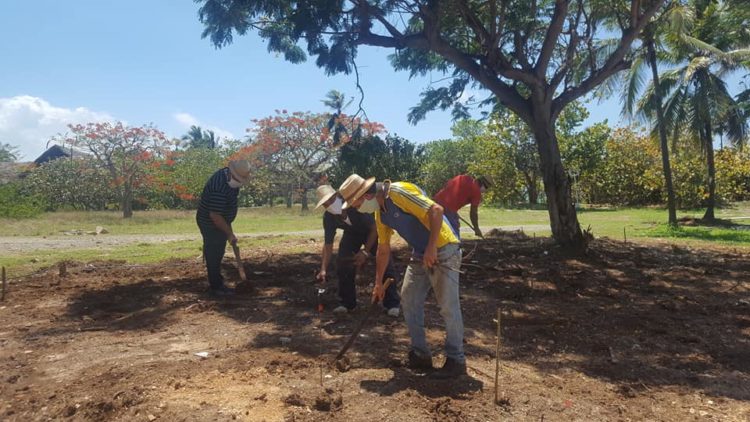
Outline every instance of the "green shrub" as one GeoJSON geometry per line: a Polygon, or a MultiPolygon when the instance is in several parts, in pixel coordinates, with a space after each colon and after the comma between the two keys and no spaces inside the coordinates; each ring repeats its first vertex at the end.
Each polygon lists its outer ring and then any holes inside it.
{"type": "Polygon", "coordinates": [[[38,215],[45,211],[46,205],[44,201],[38,196],[29,194],[25,192],[20,183],[15,182],[6,184],[0,185],[0,217],[5,218],[30,218],[38,215]]]}

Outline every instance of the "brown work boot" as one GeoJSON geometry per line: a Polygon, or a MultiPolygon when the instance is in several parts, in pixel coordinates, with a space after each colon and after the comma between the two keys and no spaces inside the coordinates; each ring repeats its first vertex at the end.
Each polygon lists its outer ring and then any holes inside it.
{"type": "Polygon", "coordinates": [[[430,373],[430,377],[436,379],[451,379],[460,377],[467,374],[465,362],[459,362],[451,358],[446,358],[444,365],[439,369],[431,374],[430,373]]]}
{"type": "Polygon", "coordinates": [[[418,354],[414,351],[410,350],[408,354],[407,368],[415,371],[424,372],[433,370],[432,358],[428,356],[422,356],[418,354]]]}

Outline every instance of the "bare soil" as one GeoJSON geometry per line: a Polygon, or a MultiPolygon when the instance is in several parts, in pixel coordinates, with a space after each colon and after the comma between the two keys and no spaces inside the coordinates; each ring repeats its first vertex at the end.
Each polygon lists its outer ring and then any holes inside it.
{"type": "MultiPolygon", "coordinates": [[[[409,345],[404,321],[377,312],[348,353],[352,368],[342,373],[330,363],[367,307],[339,319],[329,311],[337,304],[332,285],[320,296],[312,280],[321,244],[310,240],[291,241],[272,250],[242,251],[254,288],[242,288],[233,299],[214,299],[207,295],[202,263],[193,259],[148,266],[134,266],[116,262],[69,263],[65,278],[54,267],[11,285],[5,301],[0,306],[0,421],[60,420],[175,421],[233,420],[272,421],[424,421],[569,420],[750,421],[750,262],[748,255],[728,250],[700,250],[668,245],[645,245],[602,239],[593,241],[586,256],[571,257],[550,245],[549,241],[501,231],[485,241],[467,242],[461,282],[469,376],[449,381],[436,381],[407,370],[402,364],[409,345]],[[503,311],[498,402],[494,398],[496,309],[503,311]]],[[[438,366],[442,361],[443,323],[430,297],[425,321],[438,366]]],[[[402,270],[408,260],[408,250],[400,249],[396,263],[402,270]]],[[[239,278],[228,257],[224,270],[231,281],[239,278]]],[[[362,285],[360,301],[366,304],[369,289],[362,285]]]]}

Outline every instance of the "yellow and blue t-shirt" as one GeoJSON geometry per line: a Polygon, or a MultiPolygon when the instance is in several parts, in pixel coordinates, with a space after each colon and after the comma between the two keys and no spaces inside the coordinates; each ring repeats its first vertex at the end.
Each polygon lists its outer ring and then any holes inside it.
{"type": "MultiPolygon", "coordinates": [[[[379,209],[375,214],[379,243],[389,243],[394,230],[407,241],[417,254],[424,254],[429,238],[429,209],[434,203],[418,186],[407,182],[396,182],[391,184],[385,200],[385,211],[379,209]]],[[[458,237],[444,215],[437,243],[437,247],[439,248],[451,243],[459,243],[458,237]]]]}

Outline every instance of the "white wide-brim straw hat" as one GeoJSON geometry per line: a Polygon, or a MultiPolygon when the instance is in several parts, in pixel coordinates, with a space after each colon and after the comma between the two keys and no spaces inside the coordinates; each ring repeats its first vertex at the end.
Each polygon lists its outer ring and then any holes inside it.
{"type": "Polygon", "coordinates": [[[365,179],[356,174],[351,174],[342,184],[339,189],[339,192],[344,199],[343,209],[349,208],[352,203],[364,195],[372,186],[375,182],[375,177],[365,179]]]}
{"type": "Polygon", "coordinates": [[[336,190],[330,185],[321,185],[316,189],[316,193],[318,198],[318,202],[316,206],[316,209],[322,206],[326,202],[332,198],[336,194],[336,190]]]}
{"type": "Polygon", "coordinates": [[[246,160],[234,160],[229,162],[228,166],[229,170],[234,178],[243,184],[245,184],[250,178],[251,174],[251,170],[250,163],[246,160]]]}

